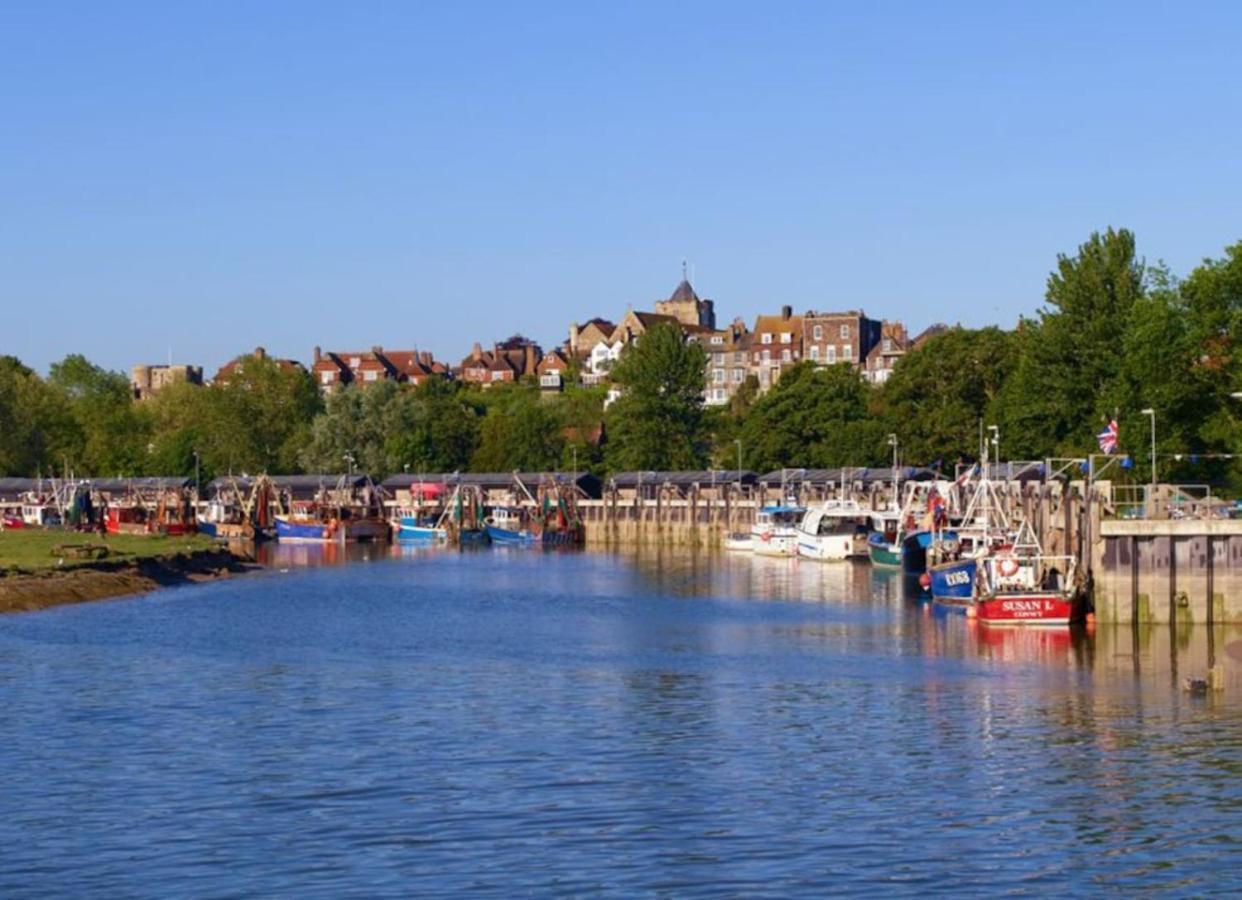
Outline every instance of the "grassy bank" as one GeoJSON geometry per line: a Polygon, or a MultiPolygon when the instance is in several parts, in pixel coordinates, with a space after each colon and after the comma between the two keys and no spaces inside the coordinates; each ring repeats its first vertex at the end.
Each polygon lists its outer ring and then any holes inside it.
{"type": "Polygon", "coordinates": [[[48,570],[95,566],[100,562],[128,562],[198,553],[216,549],[216,544],[210,539],[199,535],[179,537],[133,535],[107,535],[28,529],[0,531],[0,572],[11,574],[36,573],[48,570]]]}
{"type": "Polygon", "coordinates": [[[56,605],[138,594],[159,588],[215,580],[255,568],[252,562],[202,536],[179,537],[83,534],[36,530],[0,531],[0,612],[29,611],[56,605]]]}

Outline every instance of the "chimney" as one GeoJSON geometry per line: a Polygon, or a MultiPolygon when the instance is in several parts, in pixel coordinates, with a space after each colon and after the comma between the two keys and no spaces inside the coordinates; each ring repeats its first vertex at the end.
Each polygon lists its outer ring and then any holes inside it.
{"type": "Polygon", "coordinates": [[[254,350],[254,355],[257,359],[262,360],[266,358],[266,352],[264,347],[260,346],[254,350]]]}
{"type": "Polygon", "coordinates": [[[430,367],[433,363],[433,354],[429,351],[421,351],[418,355],[419,360],[424,366],[430,367]]]}
{"type": "Polygon", "coordinates": [[[380,355],[384,352],[382,346],[378,345],[373,345],[371,349],[372,353],[376,355],[380,355]]]}
{"type": "Polygon", "coordinates": [[[781,306],[781,316],[782,320],[789,320],[792,316],[792,306],[788,305],[781,306]]]}
{"type": "Polygon", "coordinates": [[[474,342],[472,349],[472,358],[476,360],[480,359],[482,356],[482,350],[480,342],[474,342]]]}
{"type": "Polygon", "coordinates": [[[570,352],[577,352],[577,347],[579,338],[580,330],[577,323],[571,323],[569,331],[570,352]]]}
{"type": "Polygon", "coordinates": [[[536,350],[533,344],[528,342],[525,346],[524,370],[523,374],[528,375],[535,372],[538,364],[536,350]]]}
{"type": "Polygon", "coordinates": [[[322,355],[321,349],[318,345],[313,348],[313,363],[317,363],[320,362],[322,355]]]}

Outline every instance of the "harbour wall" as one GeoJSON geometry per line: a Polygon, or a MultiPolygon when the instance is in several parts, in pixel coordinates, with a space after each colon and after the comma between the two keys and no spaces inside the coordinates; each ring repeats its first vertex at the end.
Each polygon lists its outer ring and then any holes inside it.
{"type": "MultiPolygon", "coordinates": [[[[1098,623],[1176,626],[1242,624],[1242,520],[1203,518],[1112,518],[1119,513],[1110,485],[1101,482],[1088,491],[1078,482],[1071,484],[1008,483],[997,486],[1003,506],[1027,519],[1048,555],[1074,557],[1079,568],[1090,574],[1098,623]]],[[[578,503],[589,543],[600,544],[718,547],[729,533],[748,533],[761,506],[781,499],[778,491],[720,492],[705,497],[693,490],[642,498],[611,495],[578,503]]],[[[886,506],[884,494],[844,492],[876,510],[886,506]]],[[[1167,509],[1152,506],[1148,513],[1167,516],[1167,509]]]]}

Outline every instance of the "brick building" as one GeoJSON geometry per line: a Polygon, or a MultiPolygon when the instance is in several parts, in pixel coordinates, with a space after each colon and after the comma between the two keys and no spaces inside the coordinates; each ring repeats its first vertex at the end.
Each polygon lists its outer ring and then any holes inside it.
{"type": "Polygon", "coordinates": [[[761,315],[757,317],[750,342],[750,371],[758,378],[761,391],[766,391],[779,380],[781,372],[803,358],[803,317],[793,315],[791,306],[782,306],[781,315],[761,315]]]}
{"type": "Polygon", "coordinates": [[[382,381],[419,384],[428,379],[448,377],[448,368],[436,361],[431,353],[414,350],[390,351],[375,345],[368,351],[323,351],[318,347],[314,348],[311,372],[315,383],[325,392],[351,384],[365,386],[382,381]]]}
{"type": "Polygon", "coordinates": [[[843,362],[849,363],[861,368],[867,356],[881,337],[881,323],[868,317],[860,311],[821,313],[809,311],[803,317],[803,357],[820,365],[830,365],[843,362]]]}

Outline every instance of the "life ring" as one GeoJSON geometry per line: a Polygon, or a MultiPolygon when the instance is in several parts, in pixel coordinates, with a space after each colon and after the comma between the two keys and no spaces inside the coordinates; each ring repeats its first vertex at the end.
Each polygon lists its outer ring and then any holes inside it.
{"type": "Polygon", "coordinates": [[[764,542],[770,542],[772,536],[772,532],[762,532],[760,535],[761,540],[764,542]]]}
{"type": "Polygon", "coordinates": [[[1020,569],[1019,561],[1012,555],[999,556],[997,562],[999,574],[1003,577],[1008,578],[1012,577],[1018,573],[1020,569]]]}

